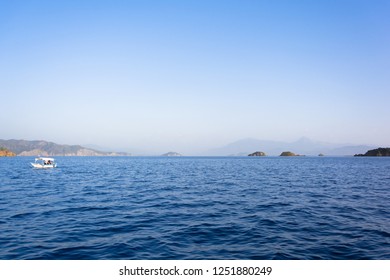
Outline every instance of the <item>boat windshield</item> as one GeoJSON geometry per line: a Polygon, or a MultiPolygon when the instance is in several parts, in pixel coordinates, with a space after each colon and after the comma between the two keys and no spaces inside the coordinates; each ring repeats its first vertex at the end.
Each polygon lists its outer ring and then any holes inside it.
{"type": "Polygon", "coordinates": [[[50,165],[54,164],[54,160],[55,161],[53,158],[37,158],[35,159],[36,163],[38,161],[43,162],[44,165],[50,165]]]}

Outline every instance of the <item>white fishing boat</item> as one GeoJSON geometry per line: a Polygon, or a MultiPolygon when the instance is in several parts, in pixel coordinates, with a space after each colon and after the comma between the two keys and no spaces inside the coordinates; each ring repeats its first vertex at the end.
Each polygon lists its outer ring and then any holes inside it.
{"type": "Polygon", "coordinates": [[[30,164],[35,168],[55,168],[57,165],[54,158],[40,157],[37,158],[35,158],[35,162],[30,164]]]}

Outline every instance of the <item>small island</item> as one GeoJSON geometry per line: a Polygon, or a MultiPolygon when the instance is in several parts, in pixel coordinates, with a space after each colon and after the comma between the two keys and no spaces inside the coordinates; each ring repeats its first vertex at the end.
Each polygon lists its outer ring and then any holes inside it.
{"type": "Polygon", "coordinates": [[[175,152],[170,152],[166,153],[160,156],[169,156],[167,157],[176,156],[183,156],[179,153],[175,152]]]}
{"type": "Polygon", "coordinates": [[[300,156],[294,153],[289,151],[284,151],[286,152],[283,152],[279,155],[284,157],[285,155],[286,157],[289,156],[300,156]]]}
{"type": "Polygon", "coordinates": [[[365,154],[356,154],[353,156],[358,157],[363,157],[361,156],[372,157],[389,156],[390,156],[390,148],[377,148],[379,149],[375,149],[367,151],[365,154]]]}
{"type": "Polygon", "coordinates": [[[16,156],[16,154],[7,149],[3,147],[0,147],[0,157],[11,157],[16,156]]]}
{"type": "Polygon", "coordinates": [[[247,156],[266,156],[266,154],[265,153],[260,151],[256,151],[256,152],[250,154],[247,156]]]}

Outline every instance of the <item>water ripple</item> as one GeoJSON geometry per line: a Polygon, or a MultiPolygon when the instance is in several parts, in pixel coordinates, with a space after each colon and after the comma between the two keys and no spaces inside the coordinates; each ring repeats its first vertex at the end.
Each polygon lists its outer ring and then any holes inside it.
{"type": "Polygon", "coordinates": [[[390,199],[389,180],[390,160],[371,158],[301,158],[297,159],[265,158],[136,158],[84,158],[70,157],[58,158],[59,168],[52,170],[36,170],[28,167],[30,158],[19,157],[15,158],[0,158],[0,244],[1,248],[0,259],[390,259],[390,199]]]}

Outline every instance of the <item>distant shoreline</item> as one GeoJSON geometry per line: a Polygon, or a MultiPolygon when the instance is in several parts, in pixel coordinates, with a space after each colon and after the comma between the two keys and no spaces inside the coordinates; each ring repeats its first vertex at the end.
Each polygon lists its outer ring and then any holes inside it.
{"type": "MultiPolygon", "coordinates": [[[[104,152],[97,150],[88,148],[78,145],[63,145],[41,140],[35,140],[31,141],[27,140],[4,140],[0,139],[0,146],[10,152],[8,154],[4,152],[3,153],[5,157],[5,154],[15,156],[29,156],[33,157],[40,156],[78,156],[82,157],[89,156],[96,156],[100,157],[109,156],[118,156],[122,157],[137,156],[153,157],[154,156],[177,157],[189,156],[198,157],[240,157],[242,156],[246,157],[250,155],[254,157],[268,157],[273,156],[294,157],[301,156],[315,157],[319,156],[324,157],[335,156],[339,157],[358,156],[390,156],[390,148],[381,148],[369,150],[364,154],[342,154],[338,155],[332,154],[328,154],[324,152],[314,154],[310,153],[280,152],[273,148],[272,153],[261,152],[230,154],[212,154],[214,153],[197,155],[185,155],[175,152],[168,152],[164,154],[140,155],[136,155],[125,152],[104,152]],[[9,154],[11,153],[12,153],[16,155],[9,154]]],[[[244,145],[242,150],[249,150],[251,145],[244,145]]],[[[291,150],[295,152],[295,148],[291,150]]],[[[301,150],[297,148],[298,151],[301,150]]]]}

